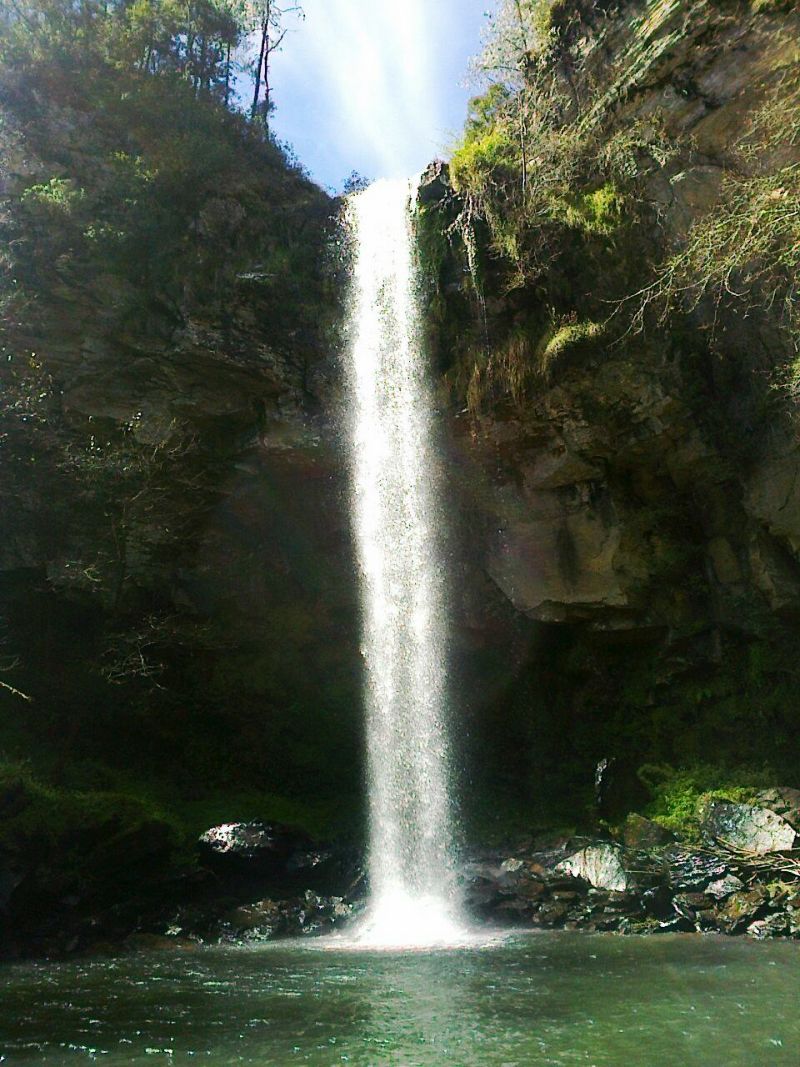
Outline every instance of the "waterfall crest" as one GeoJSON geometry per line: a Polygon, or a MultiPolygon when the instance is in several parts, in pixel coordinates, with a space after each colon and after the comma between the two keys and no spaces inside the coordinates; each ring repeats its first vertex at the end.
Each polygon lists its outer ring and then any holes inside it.
{"type": "Polygon", "coordinates": [[[370,901],[360,941],[377,945],[423,945],[451,941],[459,929],[453,870],[446,693],[447,627],[436,452],[433,446],[431,408],[423,349],[411,207],[417,198],[415,182],[380,181],[349,199],[346,218],[354,246],[350,300],[348,360],[353,521],[361,580],[362,652],[364,659],[370,829],[369,855],[370,901]]]}

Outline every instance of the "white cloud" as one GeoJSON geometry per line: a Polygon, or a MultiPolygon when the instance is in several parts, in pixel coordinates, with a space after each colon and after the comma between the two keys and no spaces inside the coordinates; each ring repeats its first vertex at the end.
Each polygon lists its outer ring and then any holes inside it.
{"type": "Polygon", "coordinates": [[[422,168],[445,144],[452,129],[462,121],[465,92],[462,85],[468,53],[479,48],[482,0],[305,0],[306,19],[287,35],[282,53],[275,57],[272,79],[277,107],[274,123],[277,134],[294,144],[300,157],[320,180],[337,186],[349,171],[355,168],[371,177],[408,175],[422,168]]]}

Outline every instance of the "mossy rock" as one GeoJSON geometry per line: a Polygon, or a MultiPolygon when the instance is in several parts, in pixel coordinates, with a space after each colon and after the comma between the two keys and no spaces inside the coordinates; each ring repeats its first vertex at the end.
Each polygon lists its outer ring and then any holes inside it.
{"type": "Polygon", "coordinates": [[[177,824],[149,801],[121,793],[72,791],[47,784],[34,777],[26,768],[11,765],[0,770],[0,848],[23,889],[19,895],[34,898],[44,894],[49,897],[69,896],[106,903],[153,877],[162,877],[177,870],[181,863],[182,834],[177,824]]]}

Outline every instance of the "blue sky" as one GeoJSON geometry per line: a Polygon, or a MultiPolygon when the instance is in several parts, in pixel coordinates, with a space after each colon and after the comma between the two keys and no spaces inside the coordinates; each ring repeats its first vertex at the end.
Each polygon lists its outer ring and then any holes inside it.
{"type": "Polygon", "coordinates": [[[353,169],[370,178],[411,176],[437,155],[444,155],[463,124],[467,100],[476,91],[467,85],[469,60],[479,51],[486,10],[492,8],[492,0],[304,0],[305,21],[293,21],[281,52],[273,58],[272,85],[277,110],[272,123],[278,137],[291,143],[299,158],[319,183],[337,190],[353,169]]]}

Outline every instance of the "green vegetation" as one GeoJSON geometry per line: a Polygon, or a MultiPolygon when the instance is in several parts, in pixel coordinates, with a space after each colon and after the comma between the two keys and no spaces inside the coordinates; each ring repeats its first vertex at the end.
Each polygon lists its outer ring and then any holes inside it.
{"type": "Polygon", "coordinates": [[[574,315],[563,320],[547,323],[543,329],[539,321],[511,328],[506,336],[489,349],[466,350],[455,367],[449,370],[446,380],[450,393],[465,399],[467,410],[475,416],[490,409],[492,404],[500,400],[509,401],[517,410],[522,410],[532,390],[538,385],[550,380],[557,370],[563,368],[569,359],[576,356],[588,346],[596,346],[605,331],[604,323],[576,321],[574,315]]]}
{"type": "Polygon", "coordinates": [[[665,316],[672,305],[680,301],[694,307],[708,294],[718,302],[740,302],[745,313],[754,307],[768,307],[793,334],[797,331],[799,297],[796,278],[800,267],[800,214],[796,208],[800,194],[800,164],[793,159],[800,144],[800,78],[787,74],[779,83],[777,93],[755,112],[734,145],[716,206],[697,220],[680,247],[659,267],[655,281],[640,294],[643,298],[638,314],[640,322],[648,305],[655,301],[665,316]],[[764,160],[778,161],[765,174],[764,160]]]}
{"type": "Polygon", "coordinates": [[[716,799],[745,803],[754,799],[759,789],[772,783],[774,775],[768,768],[750,769],[744,766],[724,767],[699,764],[677,770],[672,766],[647,764],[641,767],[638,773],[641,780],[653,797],[646,813],[662,826],[690,840],[699,840],[699,823],[704,803],[716,799]]]}
{"type": "Polygon", "coordinates": [[[278,329],[294,333],[306,323],[312,302],[320,304],[318,241],[310,240],[309,225],[321,232],[326,200],[263,130],[233,109],[231,49],[248,27],[223,3],[177,4],[69,4],[56,0],[33,0],[12,5],[5,15],[5,34],[0,36],[0,97],[4,111],[0,148],[12,162],[22,150],[34,156],[6,207],[2,221],[4,267],[15,288],[4,296],[21,306],[58,297],[66,286],[114,288],[110,310],[123,326],[156,303],[160,313],[179,325],[193,306],[220,313],[248,287],[257,289],[278,329]]]}
{"type": "MultiPolygon", "coordinates": [[[[599,66],[592,46],[618,31],[627,13],[596,4],[508,3],[502,5],[481,62],[489,88],[473,100],[463,136],[452,155],[451,178],[463,202],[464,231],[479,235],[488,269],[485,291],[505,296],[512,313],[505,319],[495,315],[487,340],[486,324],[458,344],[447,343],[454,356],[450,376],[460,400],[487,394],[486,379],[504,377],[490,368],[489,347],[499,368],[526,352],[530,363],[538,354],[536,340],[553,323],[588,320],[602,325],[605,342],[624,344],[654,323],[674,333],[704,298],[745,317],[758,307],[769,307],[776,321],[796,337],[798,220],[795,205],[800,192],[795,149],[800,141],[797,75],[788,61],[769,78],[760,100],[718,162],[723,179],[710,207],[695,211],[687,232],[671,232],[653,198],[659,182],[678,183],[683,166],[691,178],[697,150],[690,136],[676,131],[668,111],[614,110],[617,93],[633,91],[619,62],[599,66]],[[525,305],[527,321],[521,325],[518,306],[525,305]]],[[[537,381],[534,365],[511,374],[507,394],[517,399],[537,381]]],[[[646,69],[645,40],[636,41],[619,61],[633,65],[633,79],[646,69]]],[[[656,33],[661,19],[654,6],[649,19],[640,21],[642,32],[656,33]]]]}
{"type": "Polygon", "coordinates": [[[68,893],[91,894],[94,906],[112,904],[137,888],[149,863],[158,878],[164,880],[185,870],[192,862],[191,844],[175,817],[149,799],[124,792],[111,792],[100,789],[78,790],[48,784],[35,776],[28,765],[0,762],[0,846],[5,857],[36,881],[36,892],[55,898],[68,893]]]}
{"type": "Polygon", "coordinates": [[[352,596],[323,543],[296,531],[315,528],[293,481],[284,484],[281,463],[244,473],[264,429],[303,396],[338,316],[337,298],[324,269],[331,202],[266,130],[264,97],[252,117],[239,111],[244,38],[262,8],[220,0],[96,3],[91,0],[15,0],[0,11],[0,524],[6,552],[0,574],[0,846],[22,869],[39,861],[65,895],[103,895],[128,870],[145,884],[185,870],[193,861],[192,843],[208,819],[284,818],[318,834],[347,830],[358,817],[359,764],[352,596]]]}

